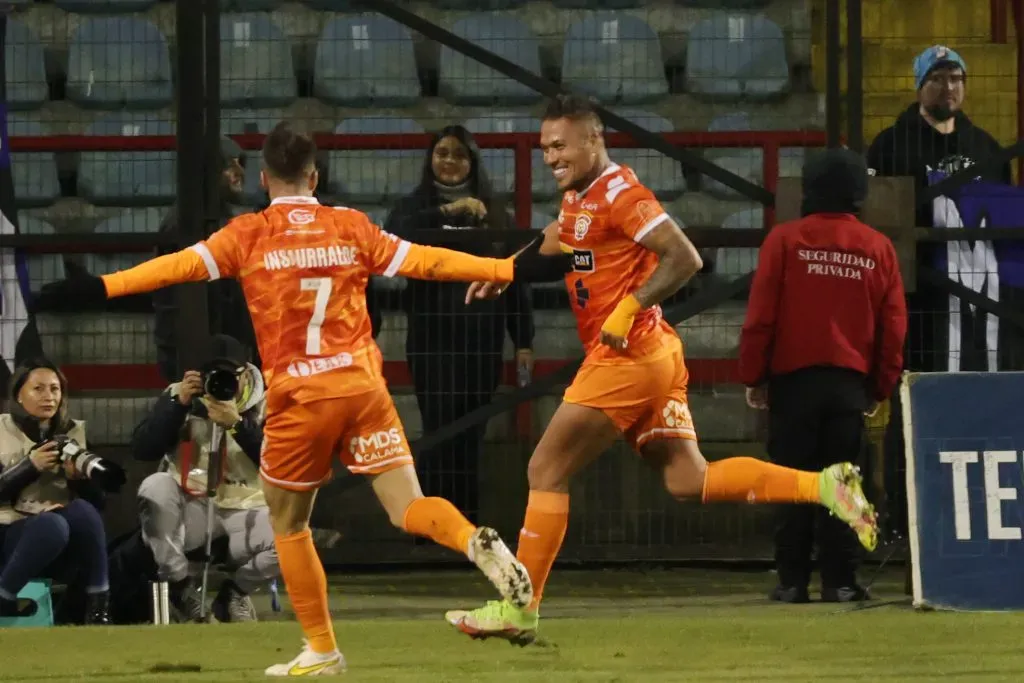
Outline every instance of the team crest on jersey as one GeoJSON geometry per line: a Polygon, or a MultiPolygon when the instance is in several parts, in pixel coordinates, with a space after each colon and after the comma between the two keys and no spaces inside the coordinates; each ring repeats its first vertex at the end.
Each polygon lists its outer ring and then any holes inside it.
{"type": "Polygon", "coordinates": [[[649,200],[642,200],[636,204],[636,211],[639,218],[640,218],[641,224],[645,225],[658,216],[660,212],[653,201],[649,200]]]}
{"type": "Polygon", "coordinates": [[[588,233],[592,220],[591,216],[587,214],[580,214],[577,218],[574,227],[574,237],[577,242],[582,241],[588,233]]]}
{"type": "Polygon", "coordinates": [[[294,209],[288,213],[287,219],[291,225],[307,225],[313,223],[316,219],[314,213],[306,209],[294,209]]]}

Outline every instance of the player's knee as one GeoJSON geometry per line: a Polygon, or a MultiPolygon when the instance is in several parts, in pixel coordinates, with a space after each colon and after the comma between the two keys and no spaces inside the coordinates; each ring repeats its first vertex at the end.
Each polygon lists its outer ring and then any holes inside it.
{"type": "Polygon", "coordinates": [[[707,464],[703,456],[693,443],[682,440],[670,440],[659,443],[665,450],[665,457],[661,460],[664,464],[662,469],[664,485],[668,493],[679,501],[699,500],[702,496],[707,464]]]}
{"type": "Polygon", "coordinates": [[[547,456],[544,452],[537,450],[533,455],[528,463],[527,472],[528,483],[531,491],[562,492],[568,492],[568,481],[564,474],[564,469],[557,460],[547,456]]]}

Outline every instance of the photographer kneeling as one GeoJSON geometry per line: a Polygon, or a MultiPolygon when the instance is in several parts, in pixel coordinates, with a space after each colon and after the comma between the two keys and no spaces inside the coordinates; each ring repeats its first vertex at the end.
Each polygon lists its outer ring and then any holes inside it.
{"type": "Polygon", "coordinates": [[[56,366],[44,360],[36,360],[18,367],[11,378],[10,412],[0,415],[0,591],[0,616],[27,616],[35,611],[36,605],[21,605],[16,597],[28,582],[37,578],[68,579],[70,591],[84,589],[86,597],[83,621],[88,624],[109,624],[109,585],[105,530],[98,509],[103,507],[104,490],[115,491],[125,482],[123,469],[86,451],[84,423],[68,419],[66,402],[67,382],[56,366]]]}
{"type": "Polygon", "coordinates": [[[215,500],[216,511],[212,533],[214,539],[227,538],[228,563],[236,569],[233,577],[224,581],[210,611],[218,621],[252,621],[257,618],[249,594],[262,583],[280,575],[269,514],[258,475],[265,414],[264,384],[259,370],[247,361],[248,355],[240,342],[224,334],[213,337],[211,351],[203,369],[220,368],[216,373],[233,375],[238,381],[234,400],[216,400],[206,392],[211,372],[186,371],[181,381],[170,385],[132,435],[132,452],[139,461],[163,460],[159,471],[145,478],[138,491],[143,540],[153,553],[160,579],[170,583],[170,601],[184,621],[201,621],[201,598],[196,582],[189,575],[189,561],[185,554],[204,547],[207,539],[207,477],[214,424],[223,428],[221,463],[215,500]]]}

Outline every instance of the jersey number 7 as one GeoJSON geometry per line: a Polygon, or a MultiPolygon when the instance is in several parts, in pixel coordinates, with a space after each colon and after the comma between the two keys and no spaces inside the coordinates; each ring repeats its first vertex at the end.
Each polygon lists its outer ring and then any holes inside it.
{"type": "Polygon", "coordinates": [[[315,291],[316,295],[312,315],[307,326],[306,354],[312,356],[321,355],[321,328],[324,323],[328,304],[333,288],[332,278],[324,277],[316,278],[301,278],[299,288],[303,291],[315,291]]]}

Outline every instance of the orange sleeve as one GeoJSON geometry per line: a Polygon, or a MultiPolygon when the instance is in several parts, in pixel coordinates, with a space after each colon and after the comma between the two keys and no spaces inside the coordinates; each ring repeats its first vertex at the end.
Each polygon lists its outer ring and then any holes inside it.
{"type": "Polygon", "coordinates": [[[194,247],[152,259],[130,269],[100,276],[105,285],[108,298],[112,298],[151,291],[179,283],[205,280],[210,276],[203,258],[194,247]]]}
{"type": "Polygon", "coordinates": [[[641,185],[631,185],[611,199],[610,217],[613,225],[635,242],[639,242],[652,230],[669,217],[660,203],[649,189],[641,185]]]}
{"type": "Polygon", "coordinates": [[[423,280],[512,282],[514,273],[513,259],[496,259],[480,257],[449,249],[414,244],[382,230],[367,219],[363,228],[368,231],[363,241],[367,244],[368,267],[372,273],[389,277],[402,276],[423,280]]]}

